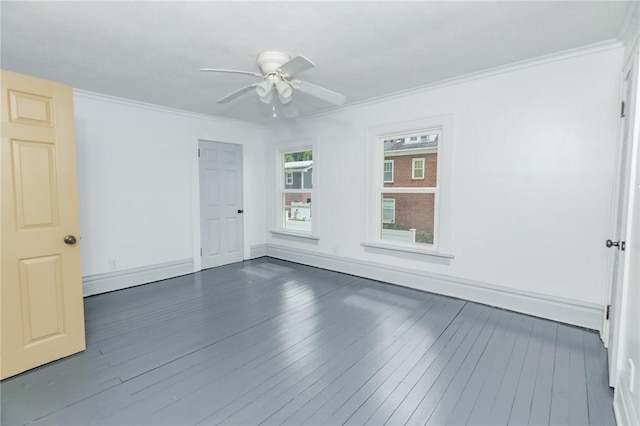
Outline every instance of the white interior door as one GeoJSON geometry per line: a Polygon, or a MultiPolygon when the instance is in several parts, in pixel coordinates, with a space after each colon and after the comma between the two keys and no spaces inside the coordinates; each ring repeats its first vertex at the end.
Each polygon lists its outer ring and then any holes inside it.
{"type": "Polygon", "coordinates": [[[243,260],[243,218],[242,195],[242,147],[238,145],[218,142],[199,141],[200,192],[201,220],[202,270],[243,260]]]}
{"type": "Polygon", "coordinates": [[[613,233],[611,240],[607,241],[607,246],[614,251],[608,319],[608,331],[605,340],[608,348],[609,374],[610,385],[614,386],[617,367],[617,355],[619,347],[619,332],[620,310],[622,300],[626,241],[627,230],[629,223],[628,218],[630,182],[631,172],[630,168],[632,159],[631,150],[632,146],[630,138],[636,106],[635,92],[637,81],[637,56],[625,74],[623,92],[625,97],[624,112],[621,119],[621,133],[622,137],[618,165],[619,176],[616,197],[615,219],[613,233]]]}

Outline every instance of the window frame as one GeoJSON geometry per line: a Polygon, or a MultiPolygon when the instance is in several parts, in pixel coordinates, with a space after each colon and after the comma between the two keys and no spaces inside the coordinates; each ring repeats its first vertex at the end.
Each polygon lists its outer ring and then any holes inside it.
{"type": "Polygon", "coordinates": [[[412,158],[412,180],[424,180],[426,175],[425,171],[426,165],[426,157],[419,157],[415,158],[412,158]],[[415,174],[416,170],[417,170],[421,170],[422,172],[422,176],[417,178],[415,174]],[[415,166],[418,161],[422,161],[422,168],[418,169],[415,166]]]}
{"type": "MultiPolygon", "coordinates": [[[[361,245],[365,247],[372,247],[389,254],[400,252],[415,253],[425,255],[422,259],[429,260],[430,256],[441,258],[453,258],[451,237],[452,217],[451,193],[453,169],[451,158],[454,146],[452,114],[442,114],[407,121],[393,122],[367,129],[367,169],[368,189],[366,193],[367,210],[366,223],[367,230],[366,239],[361,245]],[[384,140],[396,137],[405,137],[430,131],[436,128],[440,130],[438,149],[438,166],[436,170],[437,188],[397,188],[384,186],[384,140]],[[432,192],[437,193],[434,212],[434,240],[432,245],[396,242],[382,239],[382,199],[385,193],[399,193],[432,192]]],[[[426,157],[424,164],[426,177],[426,157]]]]}
{"type": "Polygon", "coordinates": [[[293,185],[293,180],[294,182],[293,176],[293,172],[285,172],[286,176],[285,183],[286,186],[291,185],[293,185]]]}

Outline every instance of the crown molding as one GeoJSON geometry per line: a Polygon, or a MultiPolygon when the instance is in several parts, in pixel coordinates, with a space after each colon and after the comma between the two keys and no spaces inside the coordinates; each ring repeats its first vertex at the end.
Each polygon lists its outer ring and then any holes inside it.
{"type": "Polygon", "coordinates": [[[140,101],[103,94],[82,89],[73,88],[74,95],[83,98],[108,102],[116,104],[161,112],[192,118],[222,122],[226,124],[234,124],[244,126],[250,126],[255,128],[264,129],[266,126],[253,122],[240,120],[205,114],[178,109],[140,101]]]}
{"type": "MultiPolygon", "coordinates": [[[[344,111],[412,95],[424,93],[442,88],[491,77],[497,75],[508,73],[549,63],[561,61],[577,57],[623,47],[623,43],[616,39],[609,40],[555,53],[511,63],[431,83],[381,96],[370,98],[340,107],[335,107],[300,117],[290,121],[302,121],[329,115],[339,111],[344,111]]],[[[287,123],[269,123],[264,126],[271,129],[287,123]]]]}

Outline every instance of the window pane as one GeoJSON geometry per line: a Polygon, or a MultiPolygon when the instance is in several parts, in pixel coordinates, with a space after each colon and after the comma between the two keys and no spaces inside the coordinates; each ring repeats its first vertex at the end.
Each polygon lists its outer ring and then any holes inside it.
{"type": "Polygon", "coordinates": [[[395,223],[395,200],[391,199],[383,198],[382,203],[382,219],[383,223],[395,223]]]}
{"type": "Polygon", "coordinates": [[[284,172],[284,189],[312,189],[313,158],[312,151],[308,151],[302,151],[283,154],[284,172]]]}
{"type": "Polygon", "coordinates": [[[312,231],[311,212],[311,194],[307,192],[296,192],[294,193],[288,192],[283,194],[283,201],[284,209],[283,216],[284,220],[283,227],[287,229],[299,231],[312,231]]]}
{"type": "Polygon", "coordinates": [[[396,194],[384,193],[382,201],[382,224],[381,239],[385,240],[421,244],[433,244],[435,201],[435,194],[431,193],[425,194],[396,194]],[[390,216],[389,210],[393,202],[393,222],[386,221],[390,216]]]}
{"type": "Polygon", "coordinates": [[[384,151],[385,171],[387,162],[393,159],[393,181],[388,180],[385,173],[384,187],[437,187],[437,167],[438,147],[440,135],[440,131],[434,131],[412,136],[393,138],[384,141],[384,151]]]}
{"type": "Polygon", "coordinates": [[[386,182],[393,182],[393,161],[385,161],[384,164],[384,170],[383,181],[386,182]]]}
{"type": "Polygon", "coordinates": [[[415,159],[412,159],[413,167],[413,179],[423,179],[424,177],[424,159],[421,158],[417,159],[413,158],[415,159]]]}

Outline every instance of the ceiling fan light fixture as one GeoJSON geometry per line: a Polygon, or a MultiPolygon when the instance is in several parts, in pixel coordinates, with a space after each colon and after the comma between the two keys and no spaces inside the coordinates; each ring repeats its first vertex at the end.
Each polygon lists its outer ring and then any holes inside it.
{"type": "Polygon", "coordinates": [[[292,96],[292,89],[291,85],[283,80],[279,80],[276,84],[276,89],[281,100],[284,99],[288,99],[290,100],[292,96]]]}
{"type": "Polygon", "coordinates": [[[270,104],[273,97],[273,92],[271,91],[267,93],[266,96],[261,96],[259,97],[260,101],[266,104],[270,104]]]}
{"type": "Polygon", "coordinates": [[[272,89],[272,83],[266,80],[262,81],[256,85],[256,92],[262,101],[263,98],[269,97],[269,102],[270,100],[273,92],[272,89]]]}
{"type": "Polygon", "coordinates": [[[292,98],[291,96],[286,98],[280,95],[278,95],[279,98],[281,103],[284,105],[285,105],[291,102],[292,98]]]}

